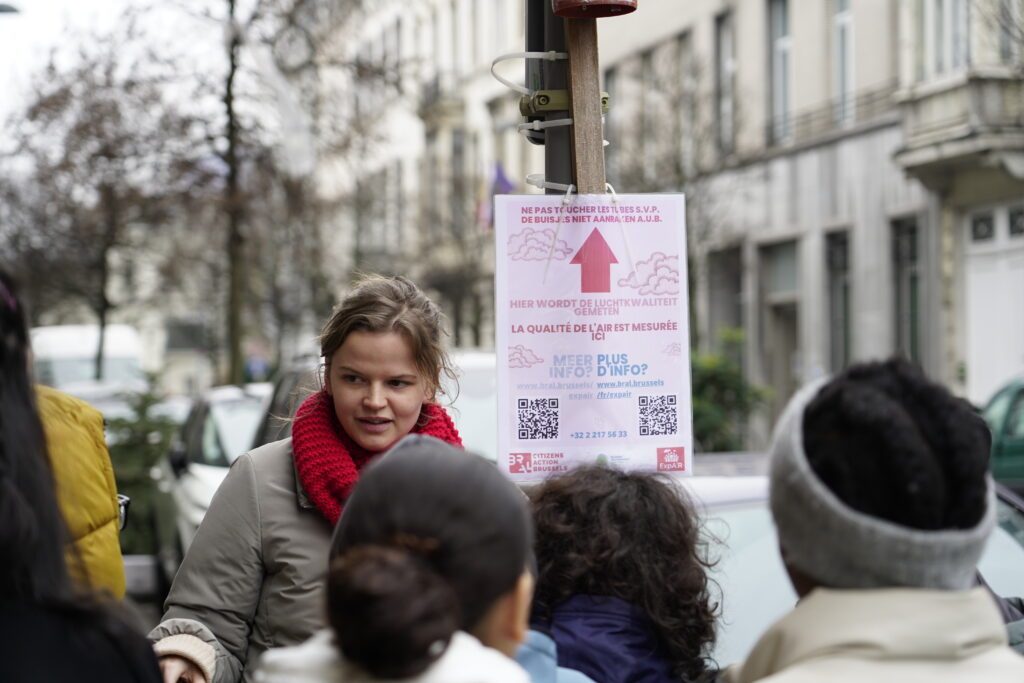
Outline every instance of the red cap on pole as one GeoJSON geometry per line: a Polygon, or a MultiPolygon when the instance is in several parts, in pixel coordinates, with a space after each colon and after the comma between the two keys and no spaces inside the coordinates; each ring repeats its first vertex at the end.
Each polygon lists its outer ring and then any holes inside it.
{"type": "Polygon", "coordinates": [[[638,0],[552,0],[553,13],[560,17],[577,19],[600,18],[630,13],[637,9],[638,0]]]}

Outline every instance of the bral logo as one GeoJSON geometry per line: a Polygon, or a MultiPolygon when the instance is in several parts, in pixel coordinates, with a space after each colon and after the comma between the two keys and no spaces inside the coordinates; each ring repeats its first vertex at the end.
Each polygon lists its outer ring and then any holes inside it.
{"type": "Polygon", "coordinates": [[[672,447],[668,448],[657,448],[657,470],[660,472],[685,472],[685,449],[682,447],[672,447]]]}
{"type": "Polygon", "coordinates": [[[509,474],[527,474],[532,472],[532,453],[509,453],[509,474]]]}

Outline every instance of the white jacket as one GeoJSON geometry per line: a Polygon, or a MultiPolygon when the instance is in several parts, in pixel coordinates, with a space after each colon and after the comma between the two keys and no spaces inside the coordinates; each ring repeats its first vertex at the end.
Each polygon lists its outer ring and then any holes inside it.
{"type": "MultiPolygon", "coordinates": [[[[263,655],[255,675],[255,683],[375,683],[380,680],[344,661],[333,640],[333,633],[325,628],[301,645],[269,650],[263,655]]],[[[402,679],[402,683],[529,683],[529,678],[521,667],[503,654],[482,644],[475,637],[459,631],[453,637],[445,653],[420,676],[402,679]]]]}
{"type": "Polygon", "coordinates": [[[1024,680],[1024,658],[1008,648],[1006,631],[993,600],[982,587],[966,591],[948,591],[913,589],[855,590],[846,591],[817,589],[800,601],[794,610],[774,624],[760,639],[744,662],[729,669],[724,679],[728,683],[819,683],[826,680],[830,683],[1019,683],[1024,680]]]}

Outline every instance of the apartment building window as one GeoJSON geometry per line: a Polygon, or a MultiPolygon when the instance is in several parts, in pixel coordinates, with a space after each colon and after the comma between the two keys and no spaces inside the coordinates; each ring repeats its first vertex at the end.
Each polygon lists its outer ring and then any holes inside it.
{"type": "Polygon", "coordinates": [[[971,218],[971,238],[972,242],[990,242],[994,240],[996,235],[995,226],[995,215],[990,211],[974,214],[971,218]]]}
{"type": "Polygon", "coordinates": [[[451,184],[452,210],[452,230],[455,237],[460,238],[465,234],[467,206],[466,148],[467,144],[466,131],[461,128],[457,128],[452,131],[451,184]]]}
{"type": "Polygon", "coordinates": [[[716,101],[717,139],[719,151],[724,154],[729,154],[734,150],[735,130],[735,87],[736,69],[734,20],[732,13],[728,12],[717,16],[715,29],[716,43],[715,48],[716,72],[716,101]]]}
{"type": "Polygon", "coordinates": [[[1024,2],[1020,0],[999,0],[999,17],[998,21],[999,37],[999,48],[1001,61],[1005,64],[1014,64],[1020,61],[1022,32],[1024,32],[1024,2]]]}
{"type": "Polygon", "coordinates": [[[406,193],[404,168],[401,160],[396,160],[393,166],[394,190],[395,194],[394,201],[394,208],[393,245],[399,251],[403,242],[407,213],[406,202],[407,197],[406,193]]]}
{"type": "Polygon", "coordinates": [[[854,85],[853,18],[849,0],[835,0],[835,11],[833,17],[833,52],[835,103],[835,120],[839,123],[846,123],[852,121],[854,115],[853,100],[854,85]]]}
{"type": "Polygon", "coordinates": [[[482,45],[480,31],[479,11],[480,5],[480,0],[469,0],[470,19],[469,30],[471,44],[470,48],[471,54],[471,60],[474,65],[482,59],[481,55],[482,45]]]}
{"type": "Polygon", "coordinates": [[[460,40],[461,36],[460,25],[460,3],[456,0],[452,0],[449,6],[450,48],[451,70],[453,74],[461,74],[463,70],[463,65],[460,53],[462,46],[460,40]]]}
{"type": "Polygon", "coordinates": [[[918,0],[917,8],[918,16],[918,68],[919,76],[934,76],[961,69],[970,63],[970,25],[971,17],[969,0],[918,0]]]}
{"type": "Polygon", "coordinates": [[[921,361],[921,278],[919,258],[920,250],[918,225],[915,216],[892,222],[892,233],[894,267],[895,339],[897,352],[916,362],[921,361]]]}
{"type": "Polygon", "coordinates": [[[441,33],[441,19],[439,7],[435,6],[431,14],[431,26],[430,30],[432,42],[432,47],[434,70],[433,74],[435,79],[440,80],[440,75],[445,67],[443,60],[443,43],[441,33]]]}
{"type": "MultiPolygon", "coordinates": [[[[619,149],[618,124],[619,120],[618,107],[613,105],[610,108],[605,120],[604,136],[611,143],[605,148],[606,156],[606,171],[609,181],[615,184],[620,184],[618,164],[619,149]]],[[[608,92],[612,103],[617,103],[619,94],[618,89],[618,67],[612,67],[605,70],[604,75],[604,90],[608,92]]]]}
{"type": "Polygon", "coordinates": [[[826,239],[826,259],[828,286],[830,360],[830,368],[832,372],[839,372],[848,365],[850,358],[851,334],[849,257],[849,241],[847,232],[829,234],[826,239]]]}
{"type": "Polygon", "coordinates": [[[789,26],[788,0],[769,0],[770,62],[770,91],[772,122],[772,141],[785,140],[789,135],[789,81],[791,42],[789,26]]]}
{"type": "Polygon", "coordinates": [[[640,55],[640,123],[643,134],[639,137],[642,165],[640,174],[645,189],[649,189],[657,173],[657,158],[661,140],[659,138],[665,123],[664,119],[659,120],[657,102],[658,95],[661,91],[655,70],[655,56],[653,50],[647,50],[640,55]]]}
{"type": "Polygon", "coordinates": [[[506,43],[505,38],[507,10],[507,4],[506,0],[492,0],[494,14],[492,24],[494,32],[493,39],[491,45],[497,48],[504,47],[506,43]]]}
{"type": "Polygon", "coordinates": [[[696,167],[696,144],[697,134],[695,127],[697,120],[697,100],[698,96],[697,67],[690,33],[686,32],[677,37],[677,60],[679,71],[679,86],[681,90],[677,120],[679,125],[680,161],[680,168],[686,177],[692,176],[696,167]]]}
{"type": "Polygon", "coordinates": [[[1011,238],[1024,238],[1024,206],[1017,206],[1010,209],[1009,214],[1009,233],[1011,238]]]}

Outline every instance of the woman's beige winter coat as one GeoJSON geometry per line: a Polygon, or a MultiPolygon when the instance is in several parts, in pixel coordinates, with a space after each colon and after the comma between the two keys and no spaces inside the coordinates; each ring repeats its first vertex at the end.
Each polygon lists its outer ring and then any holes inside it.
{"type": "Polygon", "coordinates": [[[912,589],[854,590],[842,591],[817,589],[801,600],[795,609],[772,626],[760,639],[745,662],[728,670],[725,683],[821,683],[1007,683],[1024,681],[1024,658],[1008,647],[1006,630],[991,596],[982,587],[968,591],[947,591],[912,589]]]}
{"type": "Polygon", "coordinates": [[[219,488],[174,581],[161,624],[149,634],[160,655],[179,654],[200,664],[211,683],[251,682],[256,659],[267,649],[302,643],[325,625],[324,589],[332,529],[304,493],[296,477],[289,438],[256,449],[238,458],[219,488]]]}

